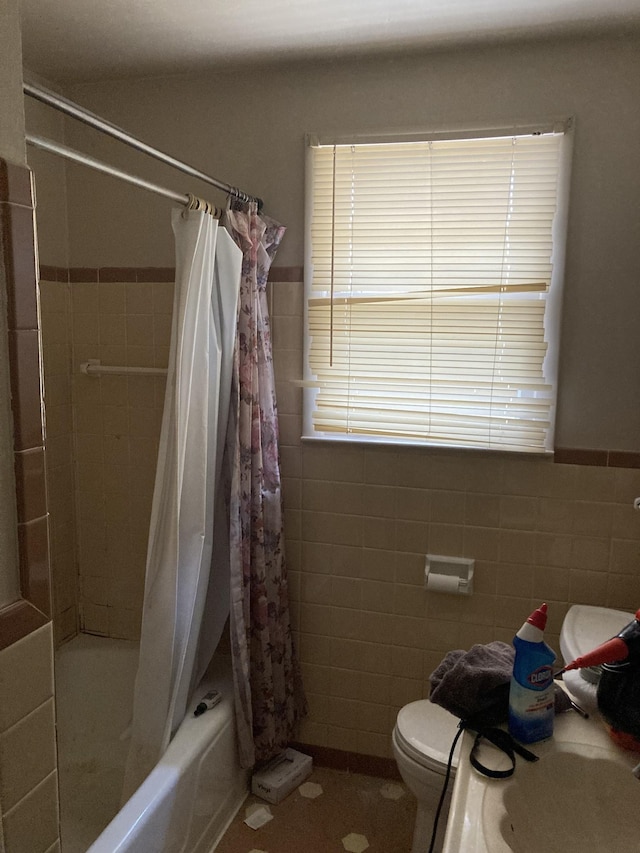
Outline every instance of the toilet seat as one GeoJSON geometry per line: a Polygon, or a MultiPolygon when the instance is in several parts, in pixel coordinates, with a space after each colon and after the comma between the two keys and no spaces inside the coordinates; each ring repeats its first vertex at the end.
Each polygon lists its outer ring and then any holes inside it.
{"type": "MultiPolygon", "coordinates": [[[[417,700],[403,707],[398,714],[395,730],[397,746],[412,759],[425,768],[441,775],[445,775],[452,743],[458,728],[459,719],[443,708],[427,700],[417,700]]],[[[459,740],[453,757],[452,772],[457,767],[460,745],[459,740]]]]}

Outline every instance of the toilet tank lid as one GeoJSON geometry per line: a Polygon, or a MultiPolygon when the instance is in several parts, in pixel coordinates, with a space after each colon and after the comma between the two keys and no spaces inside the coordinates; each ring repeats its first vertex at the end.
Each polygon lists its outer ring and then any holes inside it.
{"type": "Polygon", "coordinates": [[[568,611],[561,628],[560,643],[563,660],[567,663],[585,654],[603,642],[614,636],[627,624],[634,619],[633,613],[596,606],[586,605],[572,605],[568,611]]]}
{"type": "MultiPolygon", "coordinates": [[[[403,740],[414,750],[421,754],[430,758],[440,765],[446,767],[452,743],[458,728],[459,719],[448,711],[428,700],[418,700],[408,704],[401,709],[397,718],[397,729],[403,740]]],[[[453,765],[457,767],[460,744],[459,740],[454,757],[453,765]]]]}

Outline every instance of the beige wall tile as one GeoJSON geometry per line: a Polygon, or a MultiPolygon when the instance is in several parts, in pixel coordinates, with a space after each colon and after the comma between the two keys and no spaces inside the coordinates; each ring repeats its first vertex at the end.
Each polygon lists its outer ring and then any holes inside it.
{"type": "MultiPolygon", "coordinates": [[[[128,377],[119,375],[106,375],[99,378],[101,396],[100,401],[103,406],[113,406],[122,407],[127,405],[129,401],[128,396],[128,377]]],[[[119,365],[125,362],[124,348],[114,348],[113,359],[105,360],[105,363],[119,365]]]]}
{"type": "Polygon", "coordinates": [[[574,505],[572,532],[577,536],[596,537],[609,537],[611,533],[612,521],[612,506],[603,502],[595,502],[577,501],[574,505]]]}
{"type": "Polygon", "coordinates": [[[396,583],[393,593],[393,607],[394,611],[397,615],[424,618],[426,611],[426,594],[423,586],[407,585],[396,583]]]}
{"type": "Polygon", "coordinates": [[[530,565],[535,564],[535,551],[536,535],[532,532],[502,530],[500,536],[500,560],[509,563],[518,563],[530,565]]]}
{"type": "Polygon", "coordinates": [[[362,586],[363,582],[360,579],[340,576],[334,574],[331,579],[331,601],[334,606],[354,609],[367,608],[363,606],[363,595],[362,586]]]}
{"type": "Polygon", "coordinates": [[[153,310],[155,314],[171,314],[173,310],[174,286],[174,282],[160,282],[152,284],[152,294],[153,310]]]}
{"type": "Polygon", "coordinates": [[[389,612],[393,607],[394,585],[392,582],[393,576],[391,572],[386,580],[381,581],[375,580],[363,579],[361,583],[361,605],[363,610],[379,612],[389,612]]]}
{"type": "Polygon", "coordinates": [[[377,734],[373,732],[363,731],[356,732],[356,749],[350,751],[355,751],[361,754],[391,758],[391,741],[387,734],[377,734]]]}
{"type": "Polygon", "coordinates": [[[426,547],[412,549],[420,552],[425,551],[435,554],[457,556],[461,556],[463,551],[464,544],[464,528],[458,524],[430,523],[428,530],[428,539],[426,547]]]}
{"type": "MultiPolygon", "coordinates": [[[[612,520],[611,535],[615,538],[625,538],[629,539],[640,540],[640,525],[637,512],[633,508],[631,499],[629,502],[623,505],[614,505],[611,510],[612,516],[612,520]]],[[[640,487],[635,493],[636,496],[640,495],[640,487]]]]}
{"type": "MultiPolygon", "coordinates": [[[[302,720],[299,730],[299,740],[304,743],[319,746],[328,746],[328,741],[327,730],[329,727],[325,724],[319,723],[308,718],[302,720]]],[[[333,748],[337,748],[332,744],[333,748]]]]}
{"type": "Polygon", "coordinates": [[[395,566],[395,579],[397,583],[406,584],[423,587],[425,583],[426,557],[425,553],[398,553],[396,557],[395,566]]]}
{"type": "Polygon", "coordinates": [[[431,459],[430,455],[418,452],[413,448],[404,448],[398,451],[396,458],[395,484],[402,487],[425,489],[434,487],[430,480],[431,464],[431,459]]]}
{"type": "Polygon", "coordinates": [[[55,844],[58,834],[58,814],[57,773],[53,772],[14,807],[3,815],[5,842],[8,853],[44,853],[55,844]]]}
{"type": "Polygon", "coordinates": [[[358,546],[362,545],[363,529],[363,521],[360,517],[352,515],[340,515],[332,512],[302,511],[303,537],[306,541],[329,542],[339,545],[358,546]]]}
{"type": "Polygon", "coordinates": [[[462,556],[472,558],[477,561],[495,561],[499,559],[500,543],[500,534],[498,530],[492,528],[472,527],[464,527],[463,536],[462,556]]]}
{"type": "Polygon", "coordinates": [[[154,333],[154,319],[152,314],[134,314],[128,313],[125,320],[126,332],[126,342],[128,347],[147,347],[152,348],[155,342],[154,333]]]}
{"type": "Polygon", "coordinates": [[[633,575],[626,574],[622,575],[611,573],[608,577],[606,604],[610,607],[625,610],[632,613],[636,612],[636,605],[640,597],[640,574],[637,573],[633,575]]]}
{"type": "Polygon", "coordinates": [[[0,694],[3,698],[0,704],[0,733],[14,725],[53,696],[53,644],[52,627],[50,623],[28,635],[0,652],[0,694]]]}
{"type": "Polygon", "coordinates": [[[88,633],[104,636],[109,636],[109,615],[107,606],[95,605],[84,601],[81,605],[81,624],[82,630],[88,633]]]}
{"type": "Polygon", "coordinates": [[[330,621],[327,627],[329,635],[346,639],[363,639],[362,621],[365,614],[358,610],[339,607],[332,607],[330,610],[330,621]]]}
{"type": "Polygon", "coordinates": [[[397,560],[397,555],[394,551],[369,548],[365,542],[365,547],[361,552],[361,576],[365,579],[383,581],[388,581],[394,578],[397,560]]]}
{"type": "MultiPolygon", "coordinates": [[[[127,328],[125,315],[121,314],[107,314],[103,313],[99,315],[99,343],[103,346],[117,346],[122,347],[126,345],[127,341],[127,328]]],[[[77,336],[75,336],[75,343],[81,343],[77,336]]]]}
{"type": "Polygon", "coordinates": [[[140,636],[141,620],[141,612],[142,601],[130,601],[130,607],[108,607],[108,635],[112,638],[130,640],[135,640],[140,636]]]}
{"type": "Polygon", "coordinates": [[[433,523],[441,523],[459,525],[463,523],[465,512],[465,493],[457,491],[434,490],[431,494],[431,506],[430,521],[433,523]]]}
{"type": "Polygon", "coordinates": [[[599,571],[604,572],[608,571],[610,551],[610,540],[581,537],[573,537],[572,560],[571,565],[577,569],[583,569],[589,571],[599,571]]]}
{"type": "MultiPolygon", "coordinates": [[[[395,517],[404,521],[428,522],[430,520],[432,511],[432,501],[437,501],[437,497],[438,493],[432,493],[426,489],[404,488],[396,488],[394,491],[395,509],[395,517]]],[[[393,507],[391,511],[386,513],[389,517],[393,517],[393,507]]]]}
{"type": "Polygon", "coordinates": [[[419,680],[423,678],[423,653],[421,649],[417,648],[412,648],[392,646],[390,652],[390,675],[411,678],[415,680],[419,680]]]}
{"type": "Polygon", "coordinates": [[[102,405],[101,418],[102,434],[115,436],[117,435],[128,434],[129,428],[129,411],[125,406],[115,405],[102,405]]]}
{"type": "Polygon", "coordinates": [[[395,550],[397,541],[397,525],[393,519],[373,518],[366,517],[362,519],[362,544],[369,549],[380,549],[386,551],[395,550]]]}
{"type": "Polygon", "coordinates": [[[98,312],[98,283],[90,283],[74,282],[71,288],[71,299],[73,312],[77,315],[84,314],[91,314],[96,315],[98,312]]]}
{"type": "Polygon", "coordinates": [[[276,395],[278,411],[279,415],[288,414],[302,415],[302,390],[291,381],[278,381],[276,384],[276,395]]]}
{"type": "MultiPolygon", "coordinates": [[[[628,507],[633,503],[634,498],[640,494],[640,469],[613,469],[612,473],[613,475],[614,501],[619,504],[628,507]]],[[[593,499],[597,496],[590,495],[593,499]]]]}
{"type": "Polygon", "coordinates": [[[337,513],[353,515],[360,515],[362,511],[363,499],[361,484],[311,480],[304,480],[302,491],[303,509],[321,511],[330,506],[337,513]]]}
{"type": "Polygon", "coordinates": [[[640,574],[640,542],[631,540],[624,540],[614,539],[611,543],[611,573],[622,574],[636,575],[640,574]]]}
{"type": "Polygon", "coordinates": [[[315,604],[331,605],[334,601],[332,593],[332,578],[330,574],[317,574],[305,573],[302,578],[301,583],[301,595],[304,602],[315,604]]]}
{"type": "Polygon", "coordinates": [[[526,530],[533,530],[536,526],[538,515],[538,502],[537,498],[521,496],[507,495],[501,496],[500,507],[500,526],[507,529],[526,530]]]}
{"type": "Polygon", "coordinates": [[[273,292],[273,305],[272,316],[296,316],[301,318],[303,313],[303,296],[304,294],[302,282],[280,282],[274,283],[273,292]]]}
{"type": "Polygon", "coordinates": [[[128,282],[124,284],[125,290],[125,311],[130,315],[139,315],[152,314],[154,310],[154,287],[153,283],[145,282],[128,282]]]}
{"type": "Polygon", "coordinates": [[[54,713],[54,701],[52,697],[0,735],[0,801],[5,814],[56,768],[54,713]]]}
{"type": "Polygon", "coordinates": [[[608,578],[606,573],[597,571],[570,570],[569,591],[569,598],[571,602],[594,605],[600,605],[607,600],[608,584],[608,578]]]}
{"type": "MultiPolygon", "coordinates": [[[[99,302],[99,306],[92,309],[98,311],[102,314],[125,314],[126,310],[126,284],[121,282],[107,282],[97,285],[99,302]]],[[[74,302],[74,312],[77,310],[74,302]]]]}
{"type": "Polygon", "coordinates": [[[568,535],[547,533],[537,533],[535,537],[535,557],[537,564],[561,568],[562,567],[569,567],[573,565],[574,555],[574,538],[568,535]]]}

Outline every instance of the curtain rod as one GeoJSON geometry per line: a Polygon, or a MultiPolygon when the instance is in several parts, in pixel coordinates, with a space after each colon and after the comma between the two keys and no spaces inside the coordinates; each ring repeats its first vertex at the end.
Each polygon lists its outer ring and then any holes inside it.
{"type": "Polygon", "coordinates": [[[117,126],[64,97],[36,84],[24,81],[23,90],[25,94],[122,142],[189,175],[212,185],[244,202],[256,201],[260,210],[264,204],[260,198],[250,195],[228,184],[218,180],[183,162],[143,142],[117,126]]]}
{"type": "Polygon", "coordinates": [[[208,203],[190,194],[180,194],[110,165],[62,144],[40,136],[26,133],[26,142],[35,147],[60,156],[71,161],[90,167],[94,169],[165,197],[194,209],[202,209],[217,217],[220,215],[221,211],[208,203]]]}

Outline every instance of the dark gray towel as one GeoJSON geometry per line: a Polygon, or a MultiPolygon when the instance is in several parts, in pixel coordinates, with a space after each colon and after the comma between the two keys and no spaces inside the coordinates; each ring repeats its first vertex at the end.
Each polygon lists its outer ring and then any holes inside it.
{"type": "MultiPolygon", "coordinates": [[[[461,719],[481,725],[494,726],[506,721],[508,717],[508,706],[509,688],[515,654],[512,646],[498,640],[485,645],[475,644],[469,651],[455,650],[448,652],[437,668],[430,675],[430,701],[440,705],[461,719]]],[[[560,713],[571,708],[569,697],[558,685],[554,685],[555,712],[560,713]]]]}
{"type": "Polygon", "coordinates": [[[429,678],[431,687],[430,699],[463,720],[476,719],[479,714],[487,725],[495,725],[506,720],[508,712],[508,694],[515,653],[513,647],[500,641],[494,641],[485,645],[476,644],[469,651],[455,650],[449,652],[429,678]]]}

